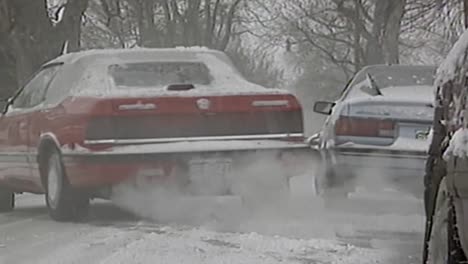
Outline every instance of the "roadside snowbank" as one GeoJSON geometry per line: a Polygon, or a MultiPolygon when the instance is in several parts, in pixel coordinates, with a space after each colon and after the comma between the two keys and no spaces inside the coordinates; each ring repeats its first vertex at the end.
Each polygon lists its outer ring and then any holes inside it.
{"type": "Polygon", "coordinates": [[[171,264],[175,263],[182,264],[211,263],[215,264],[226,263],[242,263],[246,264],[271,263],[338,263],[342,264],[349,263],[379,263],[388,256],[380,252],[357,248],[347,245],[341,245],[331,242],[316,240],[298,240],[285,238],[277,236],[263,236],[256,233],[243,234],[229,233],[222,234],[200,229],[195,229],[188,231],[181,231],[167,227],[155,232],[151,233],[127,246],[126,250],[118,251],[102,261],[101,264],[137,263],[166,263],[171,264]]]}

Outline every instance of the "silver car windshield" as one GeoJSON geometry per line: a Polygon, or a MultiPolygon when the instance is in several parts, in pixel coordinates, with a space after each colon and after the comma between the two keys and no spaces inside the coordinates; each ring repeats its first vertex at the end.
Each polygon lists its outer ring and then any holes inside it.
{"type": "Polygon", "coordinates": [[[389,87],[418,86],[432,86],[434,79],[435,68],[431,67],[401,67],[383,66],[381,67],[373,67],[365,69],[358,73],[354,79],[350,84],[350,87],[353,87],[366,81],[367,74],[370,74],[379,88],[380,89],[384,89],[389,87]]]}

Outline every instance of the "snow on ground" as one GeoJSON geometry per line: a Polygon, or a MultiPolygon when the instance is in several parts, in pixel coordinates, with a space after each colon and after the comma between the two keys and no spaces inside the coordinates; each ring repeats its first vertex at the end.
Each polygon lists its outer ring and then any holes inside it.
{"type": "Polygon", "coordinates": [[[18,209],[12,213],[0,215],[0,264],[31,263],[71,264],[92,263],[104,264],[113,263],[245,263],[397,263],[418,263],[420,235],[423,217],[412,214],[407,215],[389,214],[364,216],[358,213],[331,212],[323,209],[319,200],[303,195],[295,196],[290,205],[275,212],[271,211],[243,218],[239,225],[221,226],[210,223],[198,225],[187,225],[175,223],[164,224],[150,220],[143,220],[127,214],[111,204],[99,202],[93,206],[90,218],[86,223],[57,223],[49,219],[41,196],[26,195],[18,197],[18,209]]]}
{"type": "Polygon", "coordinates": [[[311,263],[379,263],[378,260],[384,260],[387,256],[381,252],[327,241],[311,239],[307,240],[290,239],[278,236],[266,236],[255,233],[220,233],[198,228],[186,228],[154,225],[141,222],[127,230],[123,231],[117,228],[105,228],[72,243],[61,247],[34,263],[91,263],[109,264],[128,263],[178,263],[182,264],[187,263],[195,264],[200,263],[311,263]]]}

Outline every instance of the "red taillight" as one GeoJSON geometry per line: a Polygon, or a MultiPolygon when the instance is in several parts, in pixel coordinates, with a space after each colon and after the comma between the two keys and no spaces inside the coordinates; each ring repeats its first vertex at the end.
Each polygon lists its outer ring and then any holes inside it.
{"type": "Polygon", "coordinates": [[[346,136],[369,137],[378,137],[393,138],[395,135],[395,124],[392,120],[387,120],[368,118],[360,118],[344,117],[340,117],[337,121],[335,127],[335,134],[338,136],[346,136]]]}

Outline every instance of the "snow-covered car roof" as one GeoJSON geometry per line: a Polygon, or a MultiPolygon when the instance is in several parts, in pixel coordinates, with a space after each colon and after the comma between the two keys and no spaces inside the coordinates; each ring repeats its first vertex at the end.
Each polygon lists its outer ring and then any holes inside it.
{"type": "Polygon", "coordinates": [[[432,90],[433,77],[436,67],[429,65],[371,65],[365,67],[355,76],[350,84],[351,89],[348,94],[346,101],[355,100],[396,100],[420,102],[418,101],[433,102],[433,88],[432,90]],[[383,96],[374,96],[361,89],[369,86],[369,82],[366,75],[368,72],[377,83],[383,96]]]}
{"type": "MultiPolygon", "coordinates": [[[[227,55],[223,52],[200,47],[193,48],[160,48],[108,49],[89,50],[63,55],[53,60],[46,64],[58,64],[75,65],[83,70],[83,78],[74,84],[74,95],[78,94],[90,96],[128,96],[149,95],[194,96],[202,94],[212,95],[245,94],[289,94],[288,90],[268,88],[247,81],[235,67],[227,55]],[[154,89],[132,89],[132,95],[127,91],[120,89],[115,89],[109,80],[108,71],[108,67],[112,65],[132,63],[142,63],[145,62],[188,62],[201,63],[205,64],[213,78],[212,82],[208,85],[196,85],[195,89],[181,92],[166,91],[161,89],[157,91],[154,89]]],[[[72,72],[69,74],[77,74],[72,72]]]]}
{"type": "Polygon", "coordinates": [[[75,63],[81,60],[91,59],[92,60],[117,58],[126,59],[132,59],[136,60],[141,59],[152,59],[163,60],[167,59],[185,61],[183,60],[193,59],[196,55],[201,53],[210,54],[215,56],[230,64],[229,60],[223,52],[202,47],[180,47],[176,48],[144,48],[122,49],[93,49],[69,53],[58,57],[45,64],[54,64],[59,63],[70,64],[75,63]]]}

